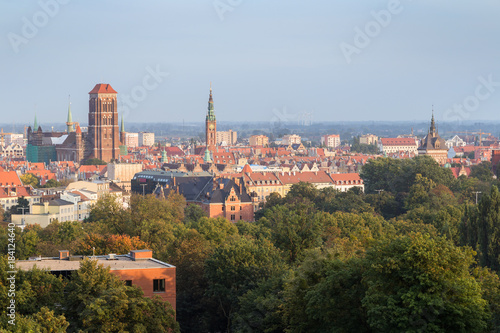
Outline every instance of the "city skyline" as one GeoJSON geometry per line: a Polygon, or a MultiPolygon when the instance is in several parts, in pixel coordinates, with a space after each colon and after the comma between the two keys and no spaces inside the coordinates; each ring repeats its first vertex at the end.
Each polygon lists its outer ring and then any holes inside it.
{"type": "Polygon", "coordinates": [[[5,60],[1,65],[9,84],[4,85],[4,123],[32,123],[36,112],[40,123],[63,122],[66,116],[69,95],[71,95],[74,122],[85,123],[88,109],[88,91],[97,83],[110,83],[118,93],[118,112],[125,115],[125,122],[160,122],[177,123],[201,120],[204,116],[209,82],[213,82],[215,110],[219,121],[270,121],[295,122],[300,114],[310,114],[313,122],[330,121],[427,121],[433,104],[437,122],[483,120],[495,120],[500,98],[500,66],[495,60],[500,54],[500,49],[493,42],[500,26],[495,14],[500,5],[492,1],[470,4],[399,1],[363,1],[352,4],[322,1],[312,5],[296,1],[273,3],[217,0],[208,2],[183,3],[153,1],[146,4],[124,1],[118,6],[113,3],[99,3],[99,11],[87,3],[56,0],[48,0],[26,5],[4,0],[1,29],[5,38],[0,47],[5,60]]]}

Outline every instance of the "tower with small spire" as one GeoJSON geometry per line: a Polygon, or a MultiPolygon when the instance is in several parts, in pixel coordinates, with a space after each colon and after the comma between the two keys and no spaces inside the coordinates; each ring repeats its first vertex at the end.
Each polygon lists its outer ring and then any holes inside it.
{"type": "Polygon", "coordinates": [[[444,140],[439,136],[437,127],[435,121],[434,116],[434,112],[432,109],[432,114],[430,127],[427,135],[422,139],[420,147],[418,149],[418,155],[428,155],[435,159],[440,165],[444,165],[447,161],[448,149],[444,140]]]}
{"type": "Polygon", "coordinates": [[[70,133],[74,131],[74,123],[72,120],[71,105],[71,101],[69,100],[68,108],[67,123],[66,121],[67,129],[67,133],[70,133]]]}
{"type": "Polygon", "coordinates": [[[212,86],[210,82],[210,92],[209,96],[208,109],[206,117],[206,146],[208,150],[213,151],[216,149],[216,119],[214,106],[212,94],[212,86]]]}

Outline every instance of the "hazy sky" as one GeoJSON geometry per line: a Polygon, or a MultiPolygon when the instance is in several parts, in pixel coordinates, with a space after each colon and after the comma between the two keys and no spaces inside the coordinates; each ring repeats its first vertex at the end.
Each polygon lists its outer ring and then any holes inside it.
{"type": "Polygon", "coordinates": [[[109,83],[119,94],[120,112],[124,112],[126,122],[156,122],[203,121],[206,111],[210,81],[212,81],[217,120],[225,121],[295,121],[300,114],[311,113],[313,122],[347,120],[429,120],[432,104],[438,121],[482,119],[500,121],[500,4],[499,0],[481,1],[444,0],[440,1],[379,1],[371,0],[341,1],[189,0],[108,1],[44,0],[38,1],[0,0],[1,62],[1,122],[31,123],[36,109],[39,122],[65,122],[68,100],[70,94],[74,120],[87,123],[88,93],[97,82],[109,83]]]}

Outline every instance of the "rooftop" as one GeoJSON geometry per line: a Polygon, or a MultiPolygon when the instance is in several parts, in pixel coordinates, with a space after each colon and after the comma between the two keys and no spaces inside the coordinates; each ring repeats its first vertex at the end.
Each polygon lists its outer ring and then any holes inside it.
{"type": "MultiPolygon", "coordinates": [[[[99,264],[101,264],[105,267],[110,267],[111,270],[145,269],[164,268],[176,267],[153,258],[133,260],[131,254],[126,254],[124,255],[116,255],[113,260],[109,260],[107,255],[94,256],[90,256],[87,258],[95,258],[99,264]]],[[[71,256],[70,259],[59,259],[59,257],[44,257],[40,259],[17,261],[16,265],[18,269],[29,270],[36,266],[38,269],[47,269],[53,271],[67,271],[78,270],[80,267],[80,262],[85,256],[71,256]]]]}

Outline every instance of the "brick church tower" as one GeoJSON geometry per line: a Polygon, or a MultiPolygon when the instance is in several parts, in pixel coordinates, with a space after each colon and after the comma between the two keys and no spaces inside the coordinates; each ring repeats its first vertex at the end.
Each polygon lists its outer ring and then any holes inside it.
{"type": "Polygon", "coordinates": [[[86,158],[97,158],[107,162],[119,158],[120,151],[119,147],[121,143],[119,130],[117,106],[117,92],[108,84],[97,84],[89,93],[89,114],[86,158]]]}
{"type": "Polygon", "coordinates": [[[208,110],[206,118],[206,141],[207,149],[211,151],[214,151],[216,147],[216,120],[214,107],[213,103],[212,92],[212,88],[210,83],[210,92],[208,106],[208,110]]]}

